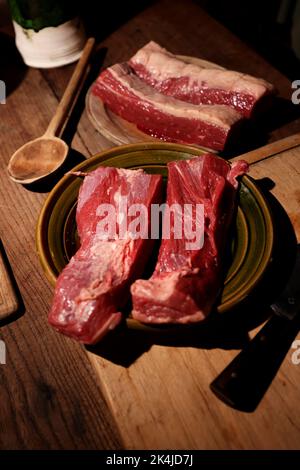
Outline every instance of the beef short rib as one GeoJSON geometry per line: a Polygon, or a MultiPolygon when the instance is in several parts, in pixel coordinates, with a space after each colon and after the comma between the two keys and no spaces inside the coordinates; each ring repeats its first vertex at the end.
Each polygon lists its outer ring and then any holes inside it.
{"type": "Polygon", "coordinates": [[[273,85],[266,81],[246,74],[217,67],[208,64],[204,67],[196,63],[190,63],[177,57],[155,43],[151,41],[134,55],[129,62],[137,75],[160,92],[178,99],[196,104],[203,104],[207,105],[220,104],[231,106],[248,118],[262,99],[275,91],[273,85]]]}
{"type": "MultiPolygon", "coordinates": [[[[223,274],[222,263],[225,245],[228,241],[228,230],[234,210],[236,193],[238,185],[237,177],[247,171],[247,164],[242,160],[230,166],[226,161],[212,154],[207,154],[203,156],[191,159],[172,162],[168,164],[168,170],[167,203],[168,207],[178,203],[181,208],[185,204],[204,204],[204,223],[202,227],[204,235],[204,245],[199,249],[187,249],[187,238],[176,239],[174,235],[162,240],[156,267],[152,277],[148,280],[138,280],[132,285],[131,290],[133,301],[133,309],[132,314],[135,319],[147,323],[184,323],[199,322],[207,316],[215,303],[223,282],[223,274]]],[[[163,226],[167,222],[164,215],[163,226]]]]}
{"type": "Polygon", "coordinates": [[[113,112],[129,122],[134,124],[142,131],[152,136],[166,141],[195,144],[217,150],[222,150],[236,126],[241,120],[241,114],[228,106],[220,105],[205,105],[201,106],[184,102],[158,92],[151,86],[147,84],[137,76],[127,64],[117,64],[103,71],[99,76],[92,90],[113,112]]]}
{"type": "Polygon", "coordinates": [[[87,344],[95,343],[122,320],[120,310],[128,300],[130,284],[141,275],[152,248],[151,240],[139,238],[135,239],[126,232],[120,237],[120,218],[116,218],[116,233],[108,232],[105,240],[103,228],[99,229],[100,220],[104,221],[103,204],[108,204],[122,214],[119,205],[122,198],[127,197],[127,205],[142,204],[149,210],[152,203],[161,203],[161,197],[162,179],[160,175],[148,175],[142,170],[135,171],[105,167],[101,167],[86,175],[79,194],[76,217],[81,246],[58,277],[52,306],[49,316],[49,323],[59,331],[80,341],[87,344]]]}

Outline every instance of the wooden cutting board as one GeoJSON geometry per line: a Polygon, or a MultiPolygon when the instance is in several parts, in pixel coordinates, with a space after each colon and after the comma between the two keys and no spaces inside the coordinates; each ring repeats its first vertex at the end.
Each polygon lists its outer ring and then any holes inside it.
{"type": "MultiPolygon", "coordinates": [[[[256,411],[248,414],[233,410],[217,399],[210,391],[209,384],[233,358],[239,349],[230,350],[230,343],[225,349],[204,343],[202,348],[190,347],[178,347],[142,344],[142,340],[128,334],[114,343],[109,339],[101,345],[99,352],[88,352],[89,356],[119,428],[126,447],[132,449],[300,449],[300,419],[299,390],[300,366],[294,365],[291,360],[292,350],[288,353],[277,375],[256,411]]],[[[272,194],[278,199],[293,222],[298,241],[300,241],[300,139],[298,134],[243,156],[251,163],[250,175],[257,179],[268,178],[274,183],[272,194]]],[[[251,331],[251,336],[258,330],[251,331]]]]}
{"type": "Polygon", "coordinates": [[[8,269],[7,263],[4,256],[4,250],[2,244],[0,240],[0,320],[1,320],[16,312],[18,307],[18,303],[16,295],[14,288],[12,284],[12,279],[8,269]]]}

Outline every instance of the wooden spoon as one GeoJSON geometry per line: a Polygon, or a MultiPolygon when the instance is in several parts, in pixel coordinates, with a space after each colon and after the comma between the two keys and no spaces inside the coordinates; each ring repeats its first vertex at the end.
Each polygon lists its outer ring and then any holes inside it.
{"type": "Polygon", "coordinates": [[[61,139],[55,136],[57,132],[68,119],[67,115],[70,108],[76,98],[76,93],[81,82],[89,60],[95,42],[95,38],[88,38],[82,54],[54,115],[44,135],[29,142],[18,149],[12,156],[8,165],[8,172],[11,179],[17,183],[26,184],[32,183],[54,172],[62,165],[66,158],[69,150],[68,145],[61,139]]]}

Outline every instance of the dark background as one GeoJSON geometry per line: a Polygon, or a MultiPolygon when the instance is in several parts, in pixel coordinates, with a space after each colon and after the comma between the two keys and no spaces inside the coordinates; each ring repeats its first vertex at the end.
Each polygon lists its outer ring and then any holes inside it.
{"type": "MultiPolygon", "coordinates": [[[[288,77],[292,80],[299,79],[300,71],[300,0],[193,0],[208,12],[214,18],[225,26],[288,77]],[[297,29],[299,33],[297,38],[295,33],[297,29]]],[[[96,35],[97,39],[102,40],[136,14],[154,3],[158,3],[161,0],[133,0],[123,1],[109,0],[105,2],[92,0],[85,0],[81,2],[70,2],[73,9],[76,4],[89,32],[96,35]]],[[[8,14],[6,0],[0,0],[0,27],[8,22],[8,14]]]]}
{"type": "MultiPolygon", "coordinates": [[[[225,26],[292,80],[298,79],[300,74],[300,44],[298,44],[298,59],[292,45],[292,32],[298,22],[300,26],[300,4],[298,8],[299,12],[298,19],[295,18],[296,7],[300,0],[193,0],[205,9],[208,13],[225,26]]],[[[90,0],[81,3],[81,13],[89,30],[95,34],[99,39],[103,39],[111,32],[139,12],[155,2],[150,0],[135,0],[120,2],[105,2],[105,11],[102,2],[94,2],[90,0]]]]}
{"type": "MultiPolygon", "coordinates": [[[[244,1],[234,0],[221,1],[213,0],[197,0],[197,3],[204,7],[210,14],[269,61],[273,65],[292,80],[299,78],[296,73],[300,74],[300,45],[298,42],[296,48],[292,40],[292,35],[295,34],[295,29],[300,27],[300,0],[248,0],[244,1]]],[[[298,38],[300,40],[300,34],[298,38]]]]}

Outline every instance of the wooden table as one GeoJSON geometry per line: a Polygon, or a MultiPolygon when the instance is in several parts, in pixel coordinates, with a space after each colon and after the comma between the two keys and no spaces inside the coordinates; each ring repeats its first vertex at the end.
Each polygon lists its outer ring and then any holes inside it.
{"type": "MultiPolygon", "coordinates": [[[[0,234],[19,289],[23,304],[15,318],[1,324],[0,339],[4,340],[7,348],[7,365],[0,365],[0,449],[67,449],[167,448],[214,449],[272,448],[300,448],[300,415],[297,386],[300,368],[291,364],[290,353],[256,413],[246,414],[229,409],[209,392],[209,383],[237,353],[237,349],[170,347],[135,343],[130,352],[139,356],[130,366],[129,350],[122,359],[126,364],[122,366],[110,344],[103,343],[98,353],[87,352],[83,346],[54,332],[47,324],[47,315],[53,292],[42,271],[35,250],[35,224],[46,194],[28,190],[11,182],[8,178],[6,168],[10,155],[25,142],[43,133],[73,70],[73,66],[50,70],[26,69],[12,58],[6,71],[14,76],[14,88],[9,95],[6,105],[0,105],[0,178],[1,207],[0,234]]],[[[281,96],[290,100],[291,90],[289,81],[192,2],[164,0],[156,3],[117,30],[101,44],[107,51],[103,66],[127,59],[135,50],[152,38],[176,53],[199,56],[228,67],[261,76],[276,84],[281,96]]],[[[274,192],[296,220],[299,214],[299,203],[285,185],[285,178],[293,178],[293,185],[299,185],[298,153],[285,159],[283,155],[255,165],[251,172],[255,177],[270,176],[277,182],[274,192]]],[[[72,148],[87,157],[112,145],[93,130],[84,111],[72,141],[72,148]]],[[[280,117],[269,136],[270,142],[299,130],[299,120],[284,123],[285,115],[280,117]]],[[[119,340],[129,347],[129,337],[119,340]]]]}

